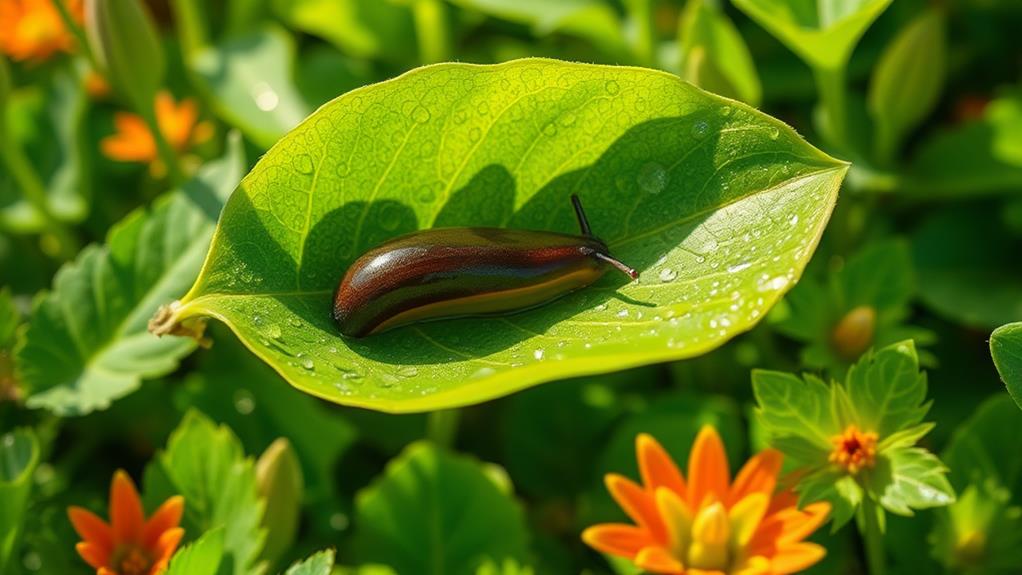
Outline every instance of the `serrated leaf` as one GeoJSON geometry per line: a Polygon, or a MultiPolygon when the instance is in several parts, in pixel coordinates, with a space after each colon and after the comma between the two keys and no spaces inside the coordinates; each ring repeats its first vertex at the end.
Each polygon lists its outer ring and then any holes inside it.
{"type": "Polygon", "coordinates": [[[904,341],[881,349],[866,355],[850,368],[844,386],[855,409],[860,429],[876,432],[882,440],[903,429],[920,423],[930,407],[926,401],[927,385],[926,373],[920,372],[915,347],[912,341],[904,341]]]}
{"type": "Polygon", "coordinates": [[[38,443],[33,432],[27,429],[19,429],[0,435],[0,573],[5,573],[18,551],[18,545],[33,483],[32,476],[39,462],[40,456],[38,443]]]}
{"type": "Polygon", "coordinates": [[[998,327],[992,334],[990,338],[990,348],[992,357],[996,367],[1009,393],[1019,407],[1022,408],[1022,322],[1017,322],[998,327]]]}
{"type": "Polygon", "coordinates": [[[334,562],[335,553],[331,548],[317,553],[308,558],[293,565],[286,571],[285,575],[330,575],[334,562]]]}
{"type": "Polygon", "coordinates": [[[216,528],[204,534],[194,542],[184,547],[175,553],[166,571],[166,575],[216,575],[223,556],[223,542],[224,534],[222,528],[216,528]]]}
{"type": "Polygon", "coordinates": [[[742,37],[725,13],[704,0],[691,0],[686,6],[679,29],[679,45],[682,63],[682,77],[707,90],[723,96],[739,99],[753,106],[759,106],[762,90],[753,60],[742,37]]]}
{"type": "Polygon", "coordinates": [[[267,153],[229,200],[201,276],[164,328],[212,315],[228,324],[244,343],[299,389],[337,402],[396,412],[435,409],[480,402],[544,381],[699,355],[752,326],[796,280],[822,233],[847,166],[810,147],[786,126],[746,106],[707,94],[660,71],[521,59],[496,66],[444,64],[418,69],[394,80],[359,89],[324,106],[267,153]],[[362,339],[342,339],[330,313],[333,293],[347,266],[367,249],[401,233],[428,227],[482,225],[566,231],[575,227],[568,195],[580,193],[594,227],[617,256],[643,272],[639,282],[627,284],[613,276],[544,306],[510,316],[424,323],[362,339]]]}
{"type": "Polygon", "coordinates": [[[179,359],[194,348],[194,342],[178,338],[158,338],[147,332],[147,322],[157,308],[193,281],[200,267],[222,204],[240,177],[243,164],[239,142],[234,144],[226,157],[203,168],[195,179],[184,187],[157,200],[151,208],[134,211],[111,230],[105,246],[89,246],[55,275],[53,291],[36,298],[28,327],[16,349],[17,369],[28,395],[28,406],[45,408],[62,415],[75,415],[106,408],[110,402],[135,390],[143,378],[159,376],[175,369],[179,359]]]}
{"type": "Polygon", "coordinates": [[[946,71],[946,55],[945,22],[943,13],[936,9],[932,8],[923,12],[903,28],[886,49],[874,69],[867,99],[870,113],[874,120],[876,131],[875,143],[879,157],[886,160],[893,156],[904,136],[930,114],[938,102],[946,71]]]}
{"type": "Polygon", "coordinates": [[[885,10],[892,0],[845,0],[838,2],[830,0],[805,0],[797,2],[786,0],[732,0],[733,4],[766,29],[813,67],[831,70],[844,67],[859,39],[876,18],[885,10]]]}
{"type": "Polygon", "coordinates": [[[265,505],[258,494],[254,462],[245,456],[240,442],[228,427],[218,426],[197,411],[190,411],[169,438],[166,448],[147,467],[145,473],[145,498],[151,505],[175,494],[182,495],[186,501],[183,525],[188,533],[199,533],[222,527],[224,554],[230,556],[231,574],[246,575],[257,572],[253,567],[263,545],[265,533],[260,527],[265,505]]]}
{"type": "MultiPolygon", "coordinates": [[[[752,373],[753,392],[758,404],[757,414],[764,427],[771,435],[779,438],[787,436],[802,437],[824,457],[832,448],[830,438],[840,431],[832,408],[830,388],[820,380],[808,377],[804,379],[792,374],[755,369],[752,373]]],[[[808,455],[813,452],[807,447],[799,452],[808,455]]]]}
{"type": "Polygon", "coordinates": [[[390,463],[382,477],[357,495],[355,524],[357,532],[354,548],[363,560],[391,566],[398,573],[461,575],[475,575],[476,570],[487,558],[501,561],[507,558],[523,560],[527,553],[527,533],[523,515],[517,504],[496,485],[477,461],[447,452],[429,443],[415,443],[390,463]]]}
{"type": "Polygon", "coordinates": [[[866,476],[866,485],[884,509],[896,514],[910,516],[914,510],[945,506],[955,502],[955,493],[946,476],[948,469],[936,456],[921,448],[889,449],[878,456],[875,465],[866,476]]]}

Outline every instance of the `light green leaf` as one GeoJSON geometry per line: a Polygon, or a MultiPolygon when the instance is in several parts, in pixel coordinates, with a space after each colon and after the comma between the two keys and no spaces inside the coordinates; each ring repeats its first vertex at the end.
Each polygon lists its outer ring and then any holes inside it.
{"type": "Polygon", "coordinates": [[[955,493],[946,476],[948,469],[936,456],[921,448],[903,448],[882,452],[877,456],[876,464],[866,475],[866,488],[873,493],[884,509],[896,514],[908,516],[912,515],[912,510],[946,506],[955,501],[955,493]]]}
{"type": "Polygon", "coordinates": [[[816,501],[828,501],[831,505],[832,532],[838,529],[854,517],[857,510],[862,502],[864,491],[854,477],[847,475],[832,467],[822,467],[805,476],[798,484],[796,488],[799,495],[799,505],[803,506],[816,501]]]}
{"type": "Polygon", "coordinates": [[[116,92],[126,98],[140,114],[152,113],[156,92],[163,84],[165,68],[164,56],[152,18],[146,5],[139,2],[124,2],[120,0],[85,0],[84,25],[90,47],[99,67],[116,92]]]}
{"type": "Polygon", "coordinates": [[[527,552],[527,533],[523,515],[517,504],[490,479],[479,462],[447,452],[427,443],[415,443],[389,464],[383,476],[356,496],[356,525],[357,533],[354,547],[362,560],[392,566],[397,573],[448,575],[475,575],[477,568],[488,558],[501,561],[507,558],[523,560],[527,552]]]}
{"type": "Polygon", "coordinates": [[[707,94],[661,71],[521,59],[496,66],[445,64],[420,68],[394,80],[356,90],[324,106],[270,150],[247,177],[226,207],[201,277],[157,330],[167,333],[211,316],[226,322],[244,343],[299,389],[336,402],[392,411],[437,409],[479,402],[553,379],[603,372],[704,353],[752,326],[797,279],[822,233],[847,166],[810,147],[785,125],[746,106],[707,94]],[[576,227],[568,196],[581,194],[594,228],[619,258],[643,272],[639,282],[626,283],[616,274],[540,308],[503,318],[473,318],[421,324],[362,339],[342,339],[330,313],[333,292],[348,265],[371,246],[419,228],[468,225],[570,231],[576,227]]]}
{"type": "Polygon", "coordinates": [[[689,0],[679,27],[679,47],[681,51],[682,77],[711,92],[741,100],[753,106],[759,106],[762,90],[753,60],[742,37],[724,12],[703,0],[689,0]]]}
{"type": "Polygon", "coordinates": [[[291,27],[320,37],[334,44],[344,52],[356,57],[369,58],[380,58],[396,62],[407,62],[409,54],[414,54],[416,49],[415,34],[410,11],[405,7],[389,0],[273,0],[273,8],[277,15],[291,27]]]}
{"type": "Polygon", "coordinates": [[[905,135],[930,114],[938,102],[946,71],[946,56],[945,21],[943,13],[937,9],[932,8],[923,12],[907,25],[888,46],[874,69],[867,100],[876,128],[875,144],[878,156],[885,161],[892,158],[905,135]]]}
{"type": "MultiPolygon", "coordinates": [[[[770,435],[779,438],[788,436],[801,437],[816,448],[818,457],[825,458],[832,448],[830,438],[841,431],[832,408],[831,390],[825,383],[813,377],[800,378],[793,374],[755,369],[752,373],[753,392],[758,404],[757,414],[764,427],[770,435]]],[[[812,451],[807,449],[804,455],[809,455],[812,451]]]]}
{"type": "Polygon", "coordinates": [[[264,510],[264,502],[259,498],[253,460],[245,456],[240,442],[230,429],[217,425],[196,411],[190,411],[170,436],[165,450],[148,465],[145,472],[145,497],[151,509],[166,498],[176,494],[182,495],[186,502],[183,525],[188,532],[199,533],[222,527],[224,554],[230,556],[231,574],[247,575],[253,572],[253,566],[262,548],[265,534],[260,525],[264,510]]]}
{"type": "Polygon", "coordinates": [[[0,436],[0,573],[6,573],[7,567],[20,550],[18,545],[26,510],[28,506],[32,487],[32,476],[39,462],[39,447],[35,435],[29,429],[18,429],[0,436]]]}
{"type": "Polygon", "coordinates": [[[732,0],[733,4],[766,29],[814,68],[832,70],[842,68],[847,62],[858,40],[877,17],[885,10],[892,0],[732,0]]]}
{"type": "Polygon", "coordinates": [[[199,87],[204,89],[216,112],[226,121],[239,129],[260,146],[268,148],[303,119],[311,111],[293,84],[293,65],[295,49],[292,38],[277,27],[267,27],[242,36],[231,37],[218,46],[203,47],[191,57],[191,68],[203,82],[199,87]]]}
{"type": "Polygon", "coordinates": [[[274,441],[263,453],[256,462],[256,476],[259,493],[266,505],[262,525],[267,533],[261,558],[273,565],[293,546],[298,529],[302,502],[304,492],[304,481],[301,470],[301,465],[289,441],[282,437],[274,441]]]}
{"type": "Polygon", "coordinates": [[[181,189],[158,199],[151,208],[134,211],[110,230],[105,246],[89,246],[55,275],[53,291],[36,299],[28,328],[16,349],[18,373],[28,393],[28,406],[43,407],[62,415],[82,414],[107,407],[110,402],[135,390],[143,379],[172,372],[180,358],[193,349],[195,343],[178,338],[160,339],[147,332],[147,322],[159,305],[184,289],[196,277],[224,200],[241,175],[243,164],[239,142],[235,142],[225,157],[202,168],[197,177],[181,189]]]}
{"type": "Polygon", "coordinates": [[[992,334],[990,338],[990,348],[994,363],[1009,393],[1019,407],[1022,408],[1022,322],[1016,322],[999,327],[992,334]]]}
{"type": "Polygon", "coordinates": [[[903,429],[881,439],[877,447],[878,451],[883,451],[889,449],[896,449],[913,446],[923,437],[933,430],[936,424],[931,422],[927,422],[903,429]]]}
{"type": "Polygon", "coordinates": [[[6,350],[13,343],[16,329],[20,321],[20,314],[14,303],[9,286],[5,286],[0,289],[0,351],[6,350]]]}
{"type": "Polygon", "coordinates": [[[331,548],[317,553],[306,559],[293,565],[286,571],[285,575],[330,575],[334,562],[334,557],[335,553],[331,548]]]}
{"type": "Polygon", "coordinates": [[[475,575],[534,575],[534,570],[530,567],[521,565],[516,561],[512,559],[507,559],[499,563],[493,560],[489,560],[481,566],[480,566],[475,575]]]}
{"type": "Polygon", "coordinates": [[[901,193],[927,199],[946,197],[974,197],[999,193],[1015,193],[1022,185],[1022,95],[1014,93],[1004,95],[988,104],[981,119],[940,132],[925,141],[911,163],[901,193]]]}
{"type": "Polygon", "coordinates": [[[200,538],[175,553],[168,567],[166,575],[216,575],[223,556],[224,533],[222,528],[217,528],[203,534],[200,538]]]}
{"type": "Polygon", "coordinates": [[[877,433],[881,441],[897,432],[920,423],[929,409],[929,404],[926,400],[927,384],[926,374],[919,371],[918,360],[913,341],[906,341],[897,343],[865,355],[848,371],[845,387],[858,418],[857,424],[860,429],[877,433]]]}
{"type": "Polygon", "coordinates": [[[955,573],[1007,575],[1022,572],[1022,554],[1017,553],[1022,546],[1022,511],[1017,504],[1011,504],[1011,493],[993,480],[969,484],[955,503],[937,512],[935,525],[931,534],[931,554],[948,568],[948,572],[955,573]]]}

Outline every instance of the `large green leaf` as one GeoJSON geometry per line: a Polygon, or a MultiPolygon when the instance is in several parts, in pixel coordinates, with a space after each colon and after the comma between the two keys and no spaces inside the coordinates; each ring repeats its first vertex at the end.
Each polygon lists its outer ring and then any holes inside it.
{"type": "Polygon", "coordinates": [[[391,463],[382,478],[358,494],[356,524],[358,534],[355,548],[365,560],[392,566],[396,572],[429,575],[475,575],[476,569],[488,559],[525,559],[527,534],[523,515],[515,502],[488,476],[479,462],[446,452],[428,443],[415,443],[391,463]]]}
{"type": "Polygon", "coordinates": [[[679,27],[679,48],[681,52],[682,76],[698,86],[720,95],[739,99],[753,106],[760,105],[762,89],[751,54],[742,37],[725,13],[704,0],[692,0],[687,5],[679,27]]]}
{"type": "Polygon", "coordinates": [[[190,411],[170,437],[165,450],[148,465],[145,472],[145,497],[149,508],[153,508],[166,498],[178,494],[185,498],[186,504],[183,525],[188,533],[201,533],[223,527],[223,553],[231,559],[226,563],[232,567],[225,572],[237,575],[250,575],[263,545],[265,533],[260,524],[264,511],[264,503],[258,494],[254,462],[245,455],[239,440],[229,428],[218,425],[196,411],[190,411]]]}
{"type": "Polygon", "coordinates": [[[0,573],[7,573],[6,568],[18,550],[18,543],[32,487],[32,476],[39,461],[39,448],[35,436],[31,431],[19,429],[0,436],[0,573]]]}
{"type": "Polygon", "coordinates": [[[999,373],[1006,386],[1009,393],[1018,405],[1022,408],[1022,322],[1015,322],[997,328],[992,334],[990,340],[990,348],[993,359],[999,373]]]}
{"type": "Polygon", "coordinates": [[[186,287],[196,277],[224,200],[240,177],[243,166],[240,144],[236,140],[227,156],[204,167],[193,181],[177,191],[158,199],[151,208],[134,211],[111,230],[105,246],[89,246],[55,275],[53,291],[36,299],[28,329],[16,349],[18,371],[29,395],[27,402],[30,407],[43,407],[61,414],[82,414],[107,407],[111,401],[137,389],[142,378],[165,374],[176,368],[178,359],[193,349],[193,342],[176,339],[160,339],[147,332],[147,321],[159,305],[186,287]]]}
{"type": "Polygon", "coordinates": [[[734,4],[787,45],[790,49],[815,68],[832,70],[843,67],[859,39],[876,18],[885,10],[893,0],[731,0],[734,4]]]}
{"type": "Polygon", "coordinates": [[[201,276],[156,331],[182,333],[211,316],[226,322],[244,343],[298,388],[333,401],[391,411],[425,410],[478,402],[545,381],[702,354],[755,324],[797,279],[823,231],[847,166],[811,147],[785,125],[742,104],[707,94],[669,74],[643,69],[585,65],[546,60],[521,60],[495,66],[444,64],[418,69],[397,79],[351,92],[322,107],[266,154],[228,201],[201,276]],[[619,273],[541,308],[502,318],[473,318],[421,324],[358,340],[341,338],[330,314],[332,295],[347,266],[367,249],[397,235],[427,227],[478,225],[568,231],[577,228],[568,195],[579,192],[595,229],[619,258],[642,271],[639,282],[627,283],[619,273]]]}

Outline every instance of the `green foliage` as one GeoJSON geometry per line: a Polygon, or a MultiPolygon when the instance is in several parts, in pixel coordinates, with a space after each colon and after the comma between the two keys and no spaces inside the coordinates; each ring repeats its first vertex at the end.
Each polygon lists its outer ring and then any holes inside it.
{"type": "Polygon", "coordinates": [[[358,57],[378,57],[390,60],[401,60],[414,50],[414,36],[410,12],[404,7],[395,2],[374,0],[274,0],[272,4],[275,12],[292,27],[321,37],[331,42],[344,51],[358,57]]]}
{"type": "Polygon", "coordinates": [[[361,559],[391,566],[399,573],[471,575],[488,559],[502,561],[508,558],[521,561],[526,557],[527,534],[523,516],[517,504],[491,480],[477,461],[447,452],[428,443],[418,443],[410,446],[390,464],[381,478],[356,496],[357,549],[361,559]]]}
{"type": "Polygon", "coordinates": [[[32,477],[40,459],[39,446],[33,431],[25,429],[19,429],[3,434],[0,438],[0,574],[8,573],[17,556],[18,544],[30,499],[32,487],[32,477]]]}
{"type": "Polygon", "coordinates": [[[1017,322],[998,327],[990,336],[990,349],[994,362],[1009,393],[1018,405],[1022,408],[1022,322],[1017,322]]]}
{"type": "Polygon", "coordinates": [[[546,60],[522,60],[490,68],[453,64],[424,68],[387,83],[356,91],[325,105],[262,158],[227,204],[202,274],[160,331],[171,331],[211,315],[225,322],[249,347],[299,389],[337,402],[391,411],[435,409],[477,402],[552,379],[701,354],[753,325],[798,277],[826,222],[846,166],[812,148],[782,124],[745,106],[711,96],[658,71],[580,65],[546,60]],[[342,339],[329,313],[333,293],[348,264],[381,241],[425,226],[479,225],[571,231],[576,225],[567,195],[578,191],[592,214],[592,224],[615,255],[643,272],[638,282],[625,285],[615,276],[537,309],[498,320],[475,318],[423,324],[359,340],[342,339]],[[300,201],[278,201],[283,190],[300,201]],[[581,150],[567,143],[589,139],[581,150]]]}
{"type": "Polygon", "coordinates": [[[216,528],[205,533],[194,542],[184,547],[174,555],[167,569],[167,575],[216,575],[222,561],[224,549],[224,533],[222,528],[216,528]]]}
{"type": "Polygon", "coordinates": [[[178,338],[158,338],[147,332],[147,322],[157,308],[182,291],[197,274],[223,202],[239,178],[242,163],[240,145],[236,142],[227,156],[204,167],[190,184],[157,200],[151,208],[135,210],[110,231],[105,246],[87,246],[72,263],[67,264],[55,275],[53,291],[35,299],[30,323],[16,351],[18,375],[27,389],[29,407],[42,407],[63,415],[82,414],[109,406],[111,401],[135,390],[143,378],[159,376],[175,370],[178,360],[194,348],[194,342],[178,338]]]}
{"type": "Polygon", "coordinates": [[[945,476],[947,469],[932,453],[913,445],[933,426],[921,423],[929,408],[926,398],[926,375],[918,371],[918,358],[911,340],[866,353],[849,371],[844,383],[827,384],[812,376],[797,377],[789,374],[765,371],[753,371],[753,388],[758,404],[757,414],[773,445],[785,454],[787,465],[801,470],[803,477],[796,488],[802,501],[826,500],[832,504],[835,528],[848,521],[867,497],[886,510],[899,515],[911,515],[913,510],[944,506],[954,502],[954,492],[945,476]],[[832,461],[831,454],[837,447],[835,441],[852,426],[864,433],[876,433],[875,464],[852,472],[832,461]]]}
{"type": "Polygon", "coordinates": [[[724,13],[705,0],[693,0],[688,3],[679,28],[679,47],[681,51],[682,77],[700,87],[716,94],[741,100],[753,106],[760,106],[762,90],[752,57],[741,35],[724,13]]]}
{"type": "Polygon", "coordinates": [[[256,477],[260,495],[264,501],[266,506],[262,521],[266,534],[262,557],[272,565],[293,545],[297,531],[304,486],[300,463],[289,442],[283,438],[279,438],[270,445],[258,459],[256,465],[256,477]]]}
{"type": "Polygon", "coordinates": [[[238,439],[229,428],[218,426],[197,411],[190,411],[169,438],[165,449],[147,466],[145,474],[145,496],[151,507],[176,493],[182,495],[186,502],[184,525],[188,533],[203,533],[216,528],[223,528],[223,553],[229,557],[229,573],[240,575],[251,573],[264,544],[265,532],[260,526],[264,511],[264,503],[259,495],[254,462],[246,457],[238,439]]]}
{"type": "Polygon", "coordinates": [[[151,112],[156,94],[163,84],[165,71],[164,57],[154,25],[146,7],[142,3],[113,0],[86,0],[85,25],[91,49],[102,72],[116,92],[126,98],[136,110],[144,114],[151,112]]]}
{"type": "Polygon", "coordinates": [[[293,565],[285,572],[285,575],[330,575],[334,562],[334,550],[326,550],[317,553],[308,558],[293,565]]]}

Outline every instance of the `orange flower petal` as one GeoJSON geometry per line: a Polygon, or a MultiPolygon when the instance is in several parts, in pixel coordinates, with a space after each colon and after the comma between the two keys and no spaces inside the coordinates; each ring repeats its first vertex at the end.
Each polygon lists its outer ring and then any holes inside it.
{"type": "Polygon", "coordinates": [[[751,458],[740,470],[732,486],[729,500],[729,505],[736,503],[752,493],[762,493],[770,497],[776,487],[777,477],[780,472],[783,461],[783,455],[778,451],[771,449],[766,449],[751,458]]]}
{"type": "Polygon", "coordinates": [[[118,575],[117,573],[112,570],[109,569],[104,567],[105,568],[100,568],[97,573],[97,575],[118,575]]]}
{"type": "Polygon", "coordinates": [[[146,548],[152,548],[164,532],[179,525],[184,509],[184,499],[180,496],[173,496],[165,501],[144,524],[142,543],[146,548]]]}
{"type": "Polygon", "coordinates": [[[636,437],[636,449],[638,462],[643,484],[647,490],[654,491],[660,487],[666,487],[684,498],[687,490],[684,479],[671,457],[661,445],[650,435],[642,433],[636,437]]]}
{"type": "Polygon", "coordinates": [[[115,542],[125,542],[140,543],[144,521],[144,511],[136,487],[128,474],[122,470],[118,470],[115,474],[111,487],[110,498],[110,515],[113,537],[115,542]]]}
{"type": "Polygon", "coordinates": [[[635,565],[648,572],[660,574],[679,574],[684,573],[684,568],[681,562],[671,555],[667,550],[662,547],[656,546],[648,546],[639,551],[634,560],[635,565]]]}
{"type": "Polygon", "coordinates": [[[643,548],[653,543],[647,530],[642,528],[624,524],[599,524],[586,529],[582,534],[583,541],[592,548],[604,553],[632,558],[643,548]]]}
{"type": "Polygon", "coordinates": [[[713,494],[722,499],[727,496],[730,474],[726,454],[720,437],[712,426],[705,425],[700,431],[695,441],[689,458],[688,477],[688,495],[687,500],[692,509],[698,509],[707,495],[713,494]]]}
{"type": "Polygon", "coordinates": [[[99,517],[90,511],[81,507],[73,506],[68,509],[68,515],[73,527],[83,541],[90,543],[104,549],[108,554],[113,548],[113,543],[111,530],[109,525],[99,517]]]}
{"type": "Polygon", "coordinates": [[[640,526],[646,528],[655,541],[666,542],[666,533],[665,528],[657,510],[653,494],[649,493],[636,483],[622,476],[612,473],[605,476],[606,487],[620,507],[640,526]]]}
{"type": "Polygon", "coordinates": [[[778,575],[794,573],[804,570],[821,560],[827,552],[822,546],[812,543],[798,543],[782,547],[777,554],[771,558],[771,572],[778,575]]]}
{"type": "Polygon", "coordinates": [[[828,502],[816,502],[806,506],[804,509],[798,512],[798,516],[790,521],[785,523],[782,534],[778,539],[779,543],[794,543],[802,540],[807,537],[819,527],[827,518],[830,512],[831,507],[828,502]]]}
{"type": "Polygon", "coordinates": [[[690,569],[685,572],[688,575],[727,575],[724,571],[717,570],[690,569]]]}
{"type": "Polygon", "coordinates": [[[177,527],[166,531],[159,537],[154,551],[158,559],[169,559],[174,553],[184,534],[184,528],[177,527]]]}
{"type": "Polygon", "coordinates": [[[85,562],[94,568],[99,569],[107,565],[110,557],[110,550],[89,542],[80,542],[76,544],[75,549],[85,562]]]}

